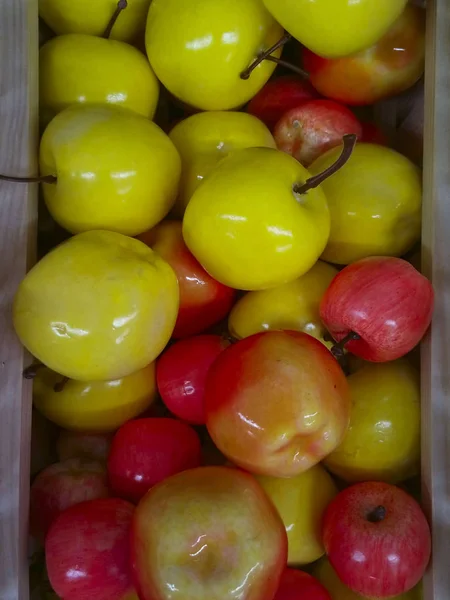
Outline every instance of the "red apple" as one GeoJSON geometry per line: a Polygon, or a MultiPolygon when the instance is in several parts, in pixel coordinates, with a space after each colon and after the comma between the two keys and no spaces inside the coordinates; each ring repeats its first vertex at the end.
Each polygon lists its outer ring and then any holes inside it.
{"type": "Polygon", "coordinates": [[[113,434],[105,433],[86,433],[74,431],[61,430],[58,437],[57,444],[57,453],[60,461],[66,460],[70,458],[81,458],[103,462],[106,462],[110,448],[113,434]]]}
{"type": "Polygon", "coordinates": [[[282,575],[279,587],[274,600],[333,600],[325,588],[317,579],[302,571],[290,568],[286,568],[282,575]]]}
{"type": "Polygon", "coordinates": [[[360,141],[364,143],[369,143],[381,145],[385,146],[389,146],[388,138],[381,129],[380,127],[373,123],[369,122],[361,122],[362,130],[362,136],[360,141]]]}
{"type": "Polygon", "coordinates": [[[30,534],[39,540],[43,541],[53,521],[66,509],[81,502],[98,498],[105,498],[109,496],[106,470],[105,466],[98,462],[88,462],[77,458],[73,458],[51,465],[40,472],[34,480],[30,492],[30,534]]]}
{"type": "Polygon", "coordinates": [[[431,536],[427,521],[418,503],[403,490],[395,486],[380,482],[367,482],[353,485],[340,492],[326,509],[323,522],[323,540],[329,560],[342,582],[355,592],[366,597],[381,599],[394,597],[413,589],[423,576],[430,558],[431,548],[431,536]]]}
{"type": "Polygon", "coordinates": [[[129,502],[114,498],[107,498],[82,503],[68,509],[55,520],[48,533],[45,544],[46,565],[50,583],[57,595],[66,600],[121,600],[132,591],[132,577],[130,561],[130,529],[134,508],[129,502]]]}
{"type": "Polygon", "coordinates": [[[362,127],[355,115],[346,107],[331,100],[312,100],[294,108],[285,113],[277,123],[274,130],[274,136],[278,149],[291,155],[303,165],[307,167],[322,154],[328,150],[342,144],[342,139],[345,134],[356,134],[360,139],[362,135],[362,127]]]}
{"type": "Polygon", "coordinates": [[[283,114],[293,108],[300,106],[302,103],[319,97],[318,92],[314,88],[309,81],[300,78],[296,76],[286,75],[269,81],[253,98],[247,106],[247,112],[255,116],[265,123],[268,128],[272,130],[283,114]]]}
{"type": "Polygon", "coordinates": [[[313,85],[322,95],[349,105],[369,105],[388,97],[393,96],[412,87],[424,73],[425,43],[425,13],[422,8],[409,4],[394,25],[377,44],[370,48],[344,58],[334,59],[323,58],[304,48],[303,53],[303,65],[310,75],[310,80],[313,85]]]}
{"type": "Polygon", "coordinates": [[[137,503],[151,487],[178,472],[201,465],[201,446],[199,437],[195,430],[187,424],[171,418],[146,418],[133,420],[126,423],[118,430],[113,440],[108,460],[108,474],[110,486],[116,495],[137,503]]]}
{"type": "Polygon", "coordinates": [[[320,316],[333,338],[345,346],[348,351],[365,360],[375,362],[384,362],[394,360],[407,354],[419,343],[430,325],[434,303],[434,293],[431,283],[408,262],[400,258],[388,257],[369,257],[349,265],[339,272],[332,281],[322,300],[320,307],[320,316]]]}
{"type": "Polygon", "coordinates": [[[273,600],[287,560],[287,538],[283,523],[276,510],[254,478],[240,470],[223,467],[202,467],[175,475],[150,490],[137,507],[132,527],[132,552],[136,586],[141,600],[168,600],[175,597],[202,600],[216,600],[228,598],[243,600],[273,600]]]}
{"type": "Polygon", "coordinates": [[[219,335],[201,335],[176,342],[158,359],[156,366],[156,375],[158,388],[162,399],[169,410],[179,418],[193,424],[205,424],[204,392],[207,374],[210,367],[217,357],[230,344],[219,335]]]}
{"type": "Polygon", "coordinates": [[[180,292],[180,308],[173,335],[177,339],[201,333],[224,318],[230,311],[236,298],[236,291],[218,282],[208,274],[190,252],[184,242],[182,234],[182,222],[169,220],[161,223],[151,230],[139,236],[140,240],[147,244],[168,262],[177,275],[180,292]]]}
{"type": "Polygon", "coordinates": [[[205,400],[208,431],[217,447],[232,463],[254,473],[283,477],[292,477],[305,471],[320,461],[339,445],[349,425],[349,402],[347,381],[341,368],[324,344],[305,333],[290,331],[269,331],[250,336],[230,346],[221,353],[210,369],[206,382],[205,400]]]}

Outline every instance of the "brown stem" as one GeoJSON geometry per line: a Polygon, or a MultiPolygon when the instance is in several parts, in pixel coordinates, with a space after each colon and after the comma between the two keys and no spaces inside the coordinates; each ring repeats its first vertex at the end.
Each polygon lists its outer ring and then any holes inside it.
{"type": "Polygon", "coordinates": [[[265,60],[271,60],[270,55],[274,52],[279,48],[283,46],[291,39],[291,34],[285,33],[282,38],[275,43],[272,47],[265,51],[260,53],[258,57],[240,74],[240,78],[244,80],[248,80],[251,74],[255,68],[265,60]]]}
{"type": "Polygon", "coordinates": [[[333,164],[321,173],[310,178],[303,184],[295,184],[293,190],[295,194],[305,194],[310,190],[316,188],[326,180],[337,172],[347,163],[351,156],[357,141],[357,134],[347,134],[343,136],[343,149],[341,154],[334,164],[333,164]]]}
{"type": "Polygon", "coordinates": [[[102,37],[108,39],[110,36],[113,28],[116,23],[118,18],[123,10],[127,8],[128,4],[127,0],[119,0],[116,8],[104,32],[102,37]]]}
{"type": "Polygon", "coordinates": [[[331,349],[331,352],[336,359],[336,360],[341,361],[345,354],[344,350],[347,343],[351,341],[356,341],[361,339],[361,336],[355,332],[351,331],[340,341],[336,343],[331,349]]]}
{"type": "Polygon", "coordinates": [[[31,177],[21,177],[11,176],[0,174],[0,181],[5,181],[17,183],[40,183],[55,184],[57,180],[56,176],[51,175],[31,177]]]}
{"type": "Polygon", "coordinates": [[[367,516],[367,520],[372,523],[378,523],[383,521],[386,517],[387,511],[385,507],[381,505],[373,509],[367,516]]]}
{"type": "Polygon", "coordinates": [[[54,391],[58,393],[63,391],[65,387],[69,380],[69,378],[67,377],[63,377],[61,380],[54,385],[54,391]]]}
{"type": "Polygon", "coordinates": [[[280,66],[287,68],[299,75],[303,78],[308,79],[309,77],[309,73],[303,69],[293,64],[273,56],[268,56],[264,59],[273,62],[280,66]]]}
{"type": "Polygon", "coordinates": [[[36,362],[27,367],[23,372],[23,377],[28,380],[34,380],[37,375],[39,370],[40,370],[46,366],[42,363],[38,362],[36,362]]]}

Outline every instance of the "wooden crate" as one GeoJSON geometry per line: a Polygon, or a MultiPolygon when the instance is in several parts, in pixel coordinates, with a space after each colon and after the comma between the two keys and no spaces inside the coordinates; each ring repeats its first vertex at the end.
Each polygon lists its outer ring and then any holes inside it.
{"type": "MultiPolygon", "coordinates": [[[[450,549],[450,348],[450,244],[445,236],[450,235],[450,4],[447,0],[429,0],[427,11],[427,60],[424,93],[421,87],[403,97],[383,104],[378,111],[381,121],[388,129],[395,130],[397,147],[416,160],[421,160],[422,126],[424,145],[424,216],[422,244],[423,271],[432,280],[436,293],[436,309],[432,329],[422,347],[422,479],[424,504],[433,528],[433,560],[425,579],[424,600],[450,600],[450,569],[447,562],[450,549]]],[[[27,541],[31,420],[31,385],[22,379],[22,370],[30,361],[15,337],[11,322],[11,302],[18,284],[35,258],[37,219],[37,186],[0,182],[0,526],[0,600],[28,600],[27,541]]],[[[25,176],[37,173],[38,118],[38,0],[0,0],[0,172],[25,176]]]]}

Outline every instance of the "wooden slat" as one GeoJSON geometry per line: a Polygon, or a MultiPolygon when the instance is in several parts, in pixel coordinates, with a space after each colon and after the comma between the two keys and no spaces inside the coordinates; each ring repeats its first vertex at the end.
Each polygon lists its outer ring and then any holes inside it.
{"type": "Polygon", "coordinates": [[[424,169],[424,214],[422,259],[424,273],[432,280],[436,295],[436,307],[431,333],[423,344],[422,357],[422,483],[424,504],[432,523],[433,535],[433,554],[432,567],[425,578],[424,600],[442,600],[450,598],[450,379],[450,163],[450,3],[446,0],[429,0],[427,4],[427,60],[425,86],[424,169]]]}
{"type": "MultiPolygon", "coordinates": [[[[1,600],[28,600],[27,544],[31,407],[31,390],[29,385],[24,383],[21,376],[25,359],[24,353],[13,331],[11,321],[11,302],[16,288],[34,257],[36,224],[36,187],[19,184],[0,183],[0,596],[1,600]]],[[[38,32],[37,0],[0,0],[0,173],[25,175],[36,173],[37,144],[38,32]]]]}

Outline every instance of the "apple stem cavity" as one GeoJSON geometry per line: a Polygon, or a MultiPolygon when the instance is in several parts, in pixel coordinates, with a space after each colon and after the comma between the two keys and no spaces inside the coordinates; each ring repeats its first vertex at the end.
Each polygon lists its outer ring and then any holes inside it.
{"type": "Polygon", "coordinates": [[[257,57],[245,70],[240,73],[240,78],[244,80],[248,80],[250,76],[254,69],[260,65],[264,60],[272,60],[273,57],[277,61],[274,57],[269,56],[279,48],[283,46],[291,39],[291,35],[286,32],[274,45],[267,50],[260,53],[257,57]]]}
{"type": "Polygon", "coordinates": [[[23,374],[24,379],[28,380],[32,380],[36,378],[37,375],[39,370],[43,368],[45,366],[44,364],[39,362],[36,362],[31,364],[31,365],[24,369],[23,374]]]}
{"type": "Polygon", "coordinates": [[[369,513],[367,516],[367,520],[372,523],[376,524],[382,522],[386,517],[387,511],[385,507],[381,505],[375,508],[371,511],[369,513]]]}
{"type": "Polygon", "coordinates": [[[116,8],[104,32],[102,38],[109,39],[113,28],[116,23],[118,18],[123,10],[127,8],[128,4],[127,0],[119,0],[116,8]]]}
{"type": "Polygon", "coordinates": [[[331,347],[331,352],[338,362],[340,362],[343,360],[345,352],[344,352],[346,344],[352,341],[356,341],[361,339],[360,335],[353,331],[350,331],[341,341],[334,344],[332,348],[331,347]]]}
{"type": "Polygon", "coordinates": [[[343,149],[341,154],[334,164],[333,164],[321,173],[306,180],[306,182],[302,184],[295,184],[293,190],[295,194],[306,194],[308,191],[317,187],[330,177],[339,171],[349,160],[352,154],[357,141],[357,134],[347,134],[343,136],[343,149]]]}
{"type": "Polygon", "coordinates": [[[4,181],[16,183],[40,183],[55,184],[57,180],[56,176],[51,175],[31,177],[21,177],[11,176],[0,174],[0,181],[4,181]]]}
{"type": "Polygon", "coordinates": [[[63,377],[61,380],[54,385],[54,392],[59,393],[63,391],[65,387],[69,380],[69,378],[67,377],[63,377]]]}

